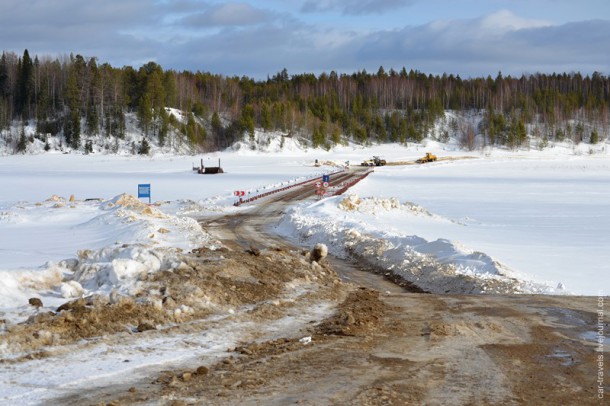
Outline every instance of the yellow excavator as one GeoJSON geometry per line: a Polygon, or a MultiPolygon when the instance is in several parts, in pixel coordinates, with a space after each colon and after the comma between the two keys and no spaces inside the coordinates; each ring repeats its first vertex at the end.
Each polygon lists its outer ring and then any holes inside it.
{"type": "Polygon", "coordinates": [[[437,157],[431,153],[427,152],[425,156],[417,160],[416,163],[422,164],[423,163],[433,162],[437,160],[437,157]]]}

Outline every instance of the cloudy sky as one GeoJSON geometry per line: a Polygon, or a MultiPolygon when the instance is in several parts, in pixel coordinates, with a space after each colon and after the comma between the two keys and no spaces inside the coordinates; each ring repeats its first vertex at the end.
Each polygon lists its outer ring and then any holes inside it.
{"type": "Polygon", "coordinates": [[[263,79],[286,68],[290,74],[331,72],[348,73],[364,69],[375,73],[381,65],[387,70],[406,68],[433,74],[451,73],[469,77],[503,74],[570,72],[610,74],[610,0],[249,0],[227,1],[202,0],[3,0],[0,6],[0,49],[21,55],[26,48],[32,55],[56,57],[72,53],[92,57],[117,67],[130,65],[136,68],[149,61],[155,61],[165,69],[209,71],[229,76],[242,75],[263,79]]]}

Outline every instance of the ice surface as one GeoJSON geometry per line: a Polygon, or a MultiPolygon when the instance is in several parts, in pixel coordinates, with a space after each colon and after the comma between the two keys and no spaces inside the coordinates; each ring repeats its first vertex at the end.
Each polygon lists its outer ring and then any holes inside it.
{"type": "MultiPolygon", "coordinates": [[[[306,204],[291,213],[296,222],[287,233],[318,234],[316,238],[331,248],[341,244],[342,232],[383,238],[394,256],[386,266],[405,260],[398,253],[402,248],[455,265],[456,272],[481,277],[500,274],[547,285],[550,292],[564,292],[556,286],[565,286],[565,291],[580,294],[597,294],[598,287],[610,285],[607,275],[610,189],[610,160],[603,144],[592,156],[567,145],[541,151],[518,151],[488,150],[484,154],[450,150],[447,146],[429,141],[426,146],[383,145],[368,149],[352,146],[326,151],[303,149],[295,143],[287,143],[284,151],[270,141],[270,154],[246,148],[200,156],[124,157],[107,155],[72,155],[52,154],[1,157],[0,168],[0,270],[2,274],[0,307],[4,313],[26,304],[29,297],[56,292],[59,299],[128,283],[145,268],[155,269],[160,249],[187,249],[213,243],[190,216],[215,215],[248,208],[233,208],[234,190],[259,191],[320,175],[335,167],[313,167],[314,159],[327,163],[359,162],[376,154],[390,161],[414,160],[428,150],[441,157],[471,156],[475,159],[439,162],[428,165],[390,166],[380,168],[350,191],[361,201],[354,210],[339,208],[339,197],[306,204]],[[202,158],[206,165],[220,160],[227,173],[214,176],[197,175],[191,170],[202,158]],[[62,284],[63,274],[75,271],[71,261],[81,257],[80,286],[62,284]],[[153,207],[134,197],[139,183],[151,183],[153,207]],[[96,278],[86,277],[85,263],[96,278]]],[[[25,310],[18,310],[19,318],[27,317],[25,310]]]]}

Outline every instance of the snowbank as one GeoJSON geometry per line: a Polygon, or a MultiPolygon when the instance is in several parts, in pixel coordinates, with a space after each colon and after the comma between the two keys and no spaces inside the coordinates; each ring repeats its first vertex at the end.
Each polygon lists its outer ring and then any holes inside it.
{"type": "MultiPolygon", "coordinates": [[[[13,322],[21,321],[40,310],[28,305],[28,298],[39,297],[48,311],[69,299],[95,293],[108,295],[112,292],[133,296],[138,290],[138,280],[164,267],[176,267],[180,265],[178,254],[182,251],[205,246],[213,248],[220,245],[204,232],[195,219],[168,214],[163,211],[163,204],[149,206],[130,194],[121,194],[107,201],[99,200],[90,201],[68,200],[58,196],[53,196],[43,202],[32,204],[21,203],[3,212],[0,220],[9,230],[30,232],[30,247],[20,247],[26,252],[30,250],[28,262],[17,260],[22,266],[0,269],[0,311],[3,319],[13,322]],[[38,246],[49,248],[37,251],[38,246]]],[[[14,236],[20,244],[24,243],[21,235],[14,236]]]]}
{"type": "Polygon", "coordinates": [[[367,266],[389,271],[427,291],[434,293],[562,293],[562,289],[556,289],[548,285],[517,279],[515,272],[482,252],[478,252],[446,239],[428,240],[418,236],[375,227],[369,219],[383,212],[392,212],[393,216],[408,217],[425,217],[427,221],[456,223],[451,220],[434,214],[423,208],[410,202],[400,203],[397,198],[361,198],[353,194],[346,197],[338,196],[313,204],[306,203],[287,211],[277,230],[288,238],[296,234],[309,244],[325,243],[333,254],[342,257],[354,257],[367,266]]]}

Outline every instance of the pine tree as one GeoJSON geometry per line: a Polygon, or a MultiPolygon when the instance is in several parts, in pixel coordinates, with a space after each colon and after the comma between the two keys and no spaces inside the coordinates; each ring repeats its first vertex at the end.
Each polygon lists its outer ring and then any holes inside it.
{"type": "Polygon", "coordinates": [[[217,112],[214,112],[211,119],[211,127],[214,134],[219,138],[222,134],[223,129],[221,121],[219,116],[217,112]]]}
{"type": "Polygon", "coordinates": [[[101,122],[100,118],[103,118],[104,106],[103,94],[104,94],[101,76],[100,72],[97,66],[95,58],[91,58],[87,65],[87,71],[90,78],[89,89],[89,93],[85,102],[86,112],[86,121],[85,126],[87,134],[98,134],[101,129],[101,122]]]}
{"type": "Polygon", "coordinates": [[[149,97],[146,93],[140,100],[138,108],[138,115],[139,125],[144,134],[147,136],[153,119],[152,108],[151,102],[149,97]]]}
{"type": "Polygon", "coordinates": [[[80,146],[80,122],[79,99],[79,90],[75,70],[71,70],[68,79],[65,97],[68,110],[67,114],[64,118],[64,136],[68,145],[74,149],[78,149],[80,146]]]}
{"type": "Polygon", "coordinates": [[[76,150],[80,148],[80,117],[77,110],[73,111],[70,111],[67,116],[64,120],[64,135],[67,145],[76,150]]]}
{"type": "Polygon", "coordinates": [[[126,127],[125,116],[123,109],[121,105],[115,107],[114,114],[115,131],[114,135],[121,139],[125,138],[126,127]]]}
{"type": "Polygon", "coordinates": [[[5,52],[3,52],[0,58],[0,98],[7,98],[10,93],[10,86],[8,74],[9,74],[9,68],[5,52]]]}
{"type": "Polygon", "coordinates": [[[333,144],[336,145],[338,145],[341,141],[341,131],[339,127],[335,127],[333,131],[331,136],[333,144]]]}
{"type": "Polygon", "coordinates": [[[386,140],[387,135],[386,134],[386,130],[384,122],[381,116],[377,115],[375,118],[374,128],[375,134],[376,132],[378,142],[385,142],[386,140]]]}
{"type": "Polygon", "coordinates": [[[159,142],[159,146],[163,146],[164,145],[169,132],[169,127],[170,123],[169,116],[165,108],[162,108],[160,114],[161,112],[160,117],[161,124],[159,130],[158,136],[159,142]]]}
{"type": "Polygon", "coordinates": [[[138,150],[138,154],[142,155],[146,155],[149,154],[150,150],[150,146],[146,138],[142,138],[142,140],[139,146],[138,150]]]}
{"type": "Polygon", "coordinates": [[[10,123],[12,118],[13,103],[10,99],[10,88],[11,88],[9,80],[9,66],[5,51],[0,58],[0,130],[10,127],[10,123]]]}
{"type": "Polygon", "coordinates": [[[324,122],[322,122],[319,126],[314,129],[312,136],[312,146],[315,148],[325,146],[326,142],[326,127],[324,122]]]}
{"type": "Polygon", "coordinates": [[[592,144],[597,144],[599,141],[599,134],[597,130],[595,129],[591,131],[590,142],[592,144]]]}
{"type": "Polygon", "coordinates": [[[267,103],[263,101],[263,104],[261,108],[261,125],[265,131],[270,131],[272,128],[272,118],[271,111],[267,103]]]}
{"type": "Polygon", "coordinates": [[[255,131],[254,109],[252,105],[246,105],[242,110],[242,115],[240,121],[242,132],[247,132],[251,141],[254,141],[255,131]]]}
{"type": "Polygon", "coordinates": [[[27,49],[25,49],[21,62],[18,66],[18,85],[16,112],[19,116],[25,114],[29,117],[29,108],[32,101],[33,85],[33,63],[30,57],[27,49]]]}
{"type": "Polygon", "coordinates": [[[95,104],[91,104],[87,110],[86,121],[85,126],[87,134],[92,135],[97,134],[99,127],[99,116],[95,104]]]}
{"type": "Polygon", "coordinates": [[[17,152],[19,153],[23,153],[26,151],[27,147],[28,141],[25,134],[25,129],[23,125],[22,125],[20,133],[20,136],[17,145],[17,152]]]}
{"type": "Polygon", "coordinates": [[[202,127],[198,125],[198,124],[193,113],[190,113],[188,116],[187,123],[185,127],[184,131],[189,141],[192,145],[196,145],[204,140],[206,135],[203,131],[202,127]]]}
{"type": "Polygon", "coordinates": [[[527,139],[527,131],[524,123],[522,119],[520,119],[517,124],[517,144],[520,146],[524,145],[527,139]]]}

